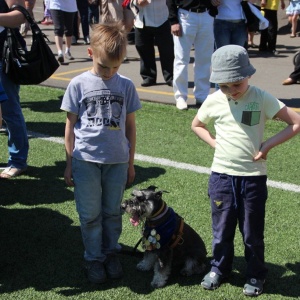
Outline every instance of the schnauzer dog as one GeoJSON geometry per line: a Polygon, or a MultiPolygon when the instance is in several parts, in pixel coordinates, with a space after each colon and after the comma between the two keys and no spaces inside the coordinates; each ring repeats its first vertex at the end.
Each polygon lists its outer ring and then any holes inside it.
{"type": "Polygon", "coordinates": [[[137,265],[138,271],[146,271],[154,269],[154,276],[151,285],[155,288],[160,288],[165,286],[171,272],[172,262],[183,262],[183,267],[180,272],[183,275],[188,276],[203,273],[205,269],[204,263],[207,253],[205,245],[200,236],[178,215],[174,211],[170,206],[169,208],[162,198],[163,191],[156,191],[156,186],[150,186],[146,189],[132,191],[132,198],[123,202],[121,205],[122,210],[131,216],[130,220],[132,224],[137,226],[141,220],[144,224],[142,232],[142,246],[145,251],[143,258],[137,265]]]}

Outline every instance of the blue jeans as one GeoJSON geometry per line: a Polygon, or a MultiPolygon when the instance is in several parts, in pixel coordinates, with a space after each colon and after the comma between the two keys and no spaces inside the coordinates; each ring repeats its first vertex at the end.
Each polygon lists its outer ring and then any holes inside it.
{"type": "Polygon", "coordinates": [[[247,29],[246,24],[244,20],[242,20],[239,22],[235,22],[224,20],[215,19],[214,22],[214,29],[215,45],[217,49],[223,46],[232,44],[237,45],[244,47],[247,40],[247,29]]]}
{"type": "Polygon", "coordinates": [[[84,256],[85,260],[97,260],[102,262],[106,260],[106,255],[121,250],[118,242],[122,229],[122,217],[120,207],[127,179],[128,163],[116,164],[101,164],[79,160],[73,158],[72,163],[72,169],[74,182],[75,186],[74,191],[77,211],[79,215],[82,237],[85,250],[84,256]]]}
{"type": "Polygon", "coordinates": [[[209,194],[211,201],[213,236],[213,258],[211,262],[211,271],[223,276],[228,277],[232,269],[232,265],[234,256],[234,238],[237,224],[242,235],[245,249],[244,253],[247,264],[246,277],[248,278],[265,279],[267,272],[264,259],[264,234],[265,206],[268,194],[266,182],[268,176],[233,176],[212,172],[209,181],[209,194]]]}
{"type": "Polygon", "coordinates": [[[21,169],[27,167],[27,160],[29,148],[29,144],[28,139],[25,121],[22,111],[19,95],[20,86],[12,82],[2,71],[2,63],[0,63],[0,79],[8,98],[8,100],[1,103],[2,112],[2,116],[7,126],[8,134],[8,147],[9,157],[7,166],[21,169]]]}

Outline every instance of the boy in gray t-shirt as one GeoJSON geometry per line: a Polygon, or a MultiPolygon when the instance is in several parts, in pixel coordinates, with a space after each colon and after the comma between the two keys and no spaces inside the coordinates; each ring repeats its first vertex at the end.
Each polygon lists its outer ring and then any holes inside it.
{"type": "Polygon", "coordinates": [[[104,283],[107,278],[120,278],[123,274],[122,267],[116,254],[120,249],[118,242],[122,228],[122,221],[120,211],[120,205],[126,183],[131,184],[135,178],[134,157],[136,138],[135,111],[141,108],[140,101],[132,81],[117,73],[120,66],[126,54],[127,38],[126,33],[119,23],[94,24],[91,39],[91,43],[88,52],[93,61],[92,69],[76,77],[70,83],[63,98],[61,109],[67,112],[65,135],[66,158],[67,164],[64,174],[65,181],[70,186],[74,186],[75,200],[81,226],[82,237],[85,249],[84,255],[86,272],[89,280],[94,283],[104,283]]]}

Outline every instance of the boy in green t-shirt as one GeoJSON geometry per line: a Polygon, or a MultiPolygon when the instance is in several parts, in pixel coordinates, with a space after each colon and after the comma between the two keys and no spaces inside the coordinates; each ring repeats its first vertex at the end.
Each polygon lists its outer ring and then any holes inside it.
{"type": "Polygon", "coordinates": [[[234,237],[237,224],[242,235],[245,248],[245,258],[247,263],[246,274],[247,280],[243,290],[244,294],[248,296],[256,296],[262,293],[267,271],[264,258],[264,231],[265,205],[268,193],[267,188],[267,182],[266,161],[268,152],[274,147],[286,141],[296,135],[300,130],[300,116],[277,99],[268,93],[256,87],[248,85],[248,80],[257,70],[250,64],[247,51],[242,47],[235,45],[227,45],[216,50],[212,57],[212,70],[210,81],[219,85],[220,89],[207,97],[194,119],[192,123],[192,129],[198,137],[215,149],[208,191],[211,201],[213,238],[212,249],[213,258],[211,262],[211,270],[203,279],[201,285],[206,289],[212,290],[218,288],[222,281],[231,274],[234,255],[234,237]],[[278,118],[287,123],[288,127],[263,142],[263,136],[266,120],[278,118]],[[216,136],[209,132],[206,126],[212,120],[216,131],[216,136]]]}

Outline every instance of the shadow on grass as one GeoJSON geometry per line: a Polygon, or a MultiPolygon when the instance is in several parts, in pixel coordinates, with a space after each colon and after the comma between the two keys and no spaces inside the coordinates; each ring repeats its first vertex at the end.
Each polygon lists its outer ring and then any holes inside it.
{"type": "Polygon", "coordinates": [[[0,293],[13,292],[32,287],[39,291],[51,290],[53,288],[63,286],[76,286],[77,275],[80,271],[77,260],[82,254],[82,246],[80,232],[79,228],[72,226],[72,220],[56,211],[44,208],[24,209],[12,209],[0,208],[0,238],[1,242],[0,253],[0,293]]]}
{"type": "Polygon", "coordinates": [[[54,166],[45,166],[39,167],[33,166],[29,166],[24,176],[20,176],[14,179],[8,180],[1,180],[1,205],[3,206],[12,205],[16,203],[30,206],[42,204],[62,203],[73,199],[74,197],[72,191],[66,187],[64,180],[62,179],[65,166],[65,161],[57,161],[54,166]]]}
{"type": "MultiPolygon", "coordinates": [[[[153,166],[145,168],[138,165],[135,165],[135,170],[136,174],[134,184],[132,185],[136,186],[141,184],[147,181],[148,180],[157,178],[166,173],[166,171],[165,169],[161,167],[157,167],[153,166]]],[[[128,187],[131,188],[133,187],[128,187]]]]}
{"type": "MultiPolygon", "coordinates": [[[[290,263],[283,266],[281,265],[277,265],[266,262],[266,265],[269,271],[265,282],[263,294],[267,296],[268,294],[279,295],[287,297],[297,298],[300,296],[300,292],[298,288],[300,277],[300,262],[290,263]],[[291,271],[294,275],[288,276],[284,273],[291,271]]],[[[246,265],[244,257],[235,257],[234,262],[234,267],[237,269],[232,272],[232,275],[229,279],[229,284],[239,287],[243,287],[245,283],[246,278],[244,276],[246,265]]]]}
{"type": "Polygon", "coordinates": [[[63,113],[63,112],[60,108],[63,96],[60,96],[56,99],[51,99],[44,101],[30,101],[22,100],[21,104],[22,108],[28,108],[32,111],[36,112],[53,113],[57,112],[58,113],[63,113]]]}
{"type": "Polygon", "coordinates": [[[43,135],[47,135],[51,137],[59,137],[64,138],[65,130],[65,123],[63,122],[40,122],[42,121],[37,122],[33,122],[27,121],[26,124],[27,130],[30,131],[37,133],[42,133],[43,135]]]}
{"type": "MultiPolygon", "coordinates": [[[[90,284],[85,277],[82,267],[82,259],[83,249],[79,226],[73,226],[72,220],[56,211],[44,208],[22,209],[9,209],[0,207],[0,238],[1,242],[0,253],[0,293],[9,293],[23,290],[29,288],[42,292],[56,290],[52,292],[67,296],[73,296],[88,292],[113,290],[119,287],[127,287],[135,293],[142,295],[152,294],[153,290],[150,285],[154,272],[141,273],[136,271],[136,265],[140,259],[141,254],[131,255],[132,247],[123,245],[124,254],[120,254],[125,276],[119,280],[108,280],[106,284],[96,285],[90,284]]],[[[268,264],[269,270],[269,280],[265,287],[265,295],[275,294],[297,298],[300,294],[297,288],[299,281],[299,263],[282,266],[268,264]],[[293,276],[283,276],[288,269],[294,272],[293,276]]],[[[187,277],[180,276],[178,265],[173,270],[168,282],[168,286],[174,285],[185,286],[199,285],[203,275],[187,277]]],[[[242,288],[245,280],[241,275],[245,264],[243,257],[236,257],[234,263],[237,268],[227,284],[233,285],[242,288]]]]}
{"type": "MultiPolygon", "coordinates": [[[[54,166],[45,166],[39,167],[33,166],[29,166],[24,176],[20,176],[11,180],[1,180],[1,206],[8,206],[17,203],[30,206],[45,204],[61,203],[72,200],[74,199],[73,190],[67,187],[63,179],[63,175],[65,167],[65,161],[57,161],[54,166]]],[[[165,169],[158,167],[149,167],[145,168],[137,165],[135,166],[136,172],[136,179],[133,185],[138,185],[150,179],[157,178],[166,173],[165,169]]],[[[132,190],[132,186],[127,188],[132,190]]]]}
{"type": "MultiPolygon", "coordinates": [[[[64,171],[66,164],[64,161],[56,161],[54,166],[43,166],[39,167],[30,165],[24,175],[10,180],[1,180],[1,206],[8,206],[17,203],[30,206],[45,204],[61,203],[72,200],[74,199],[73,190],[68,188],[67,187],[63,178],[64,171]]],[[[151,167],[145,168],[137,165],[135,166],[136,174],[136,180],[133,185],[138,185],[152,178],[157,178],[166,173],[165,169],[158,167],[151,167]]],[[[132,186],[127,188],[132,190],[132,186]]]]}

